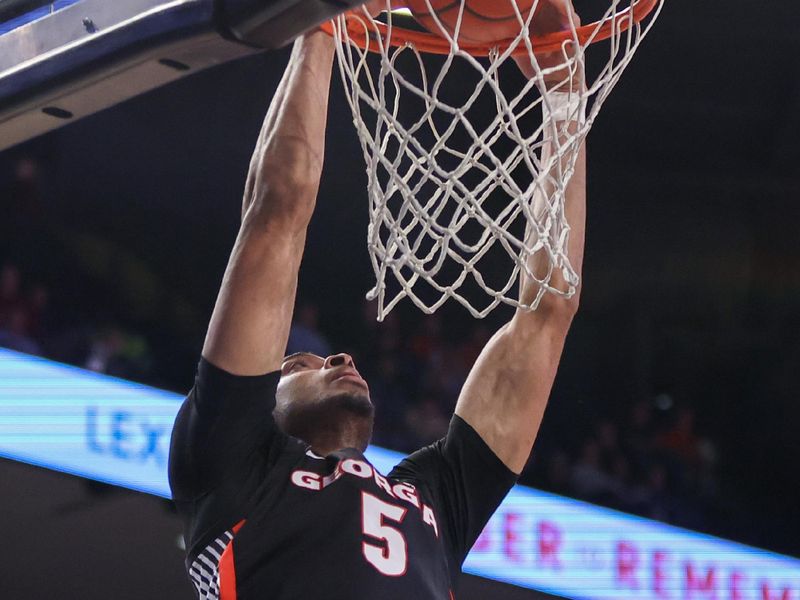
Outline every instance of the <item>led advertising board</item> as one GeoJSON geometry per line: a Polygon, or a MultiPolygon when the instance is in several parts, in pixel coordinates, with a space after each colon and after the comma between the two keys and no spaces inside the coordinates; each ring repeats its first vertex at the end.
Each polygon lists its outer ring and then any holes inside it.
{"type": "MultiPolygon", "coordinates": [[[[621,600],[800,600],[800,560],[783,556],[516,485],[477,540],[464,566],[466,572],[570,598],[621,600]]],[[[182,396],[6,350],[0,349],[0,456],[66,472],[169,498],[166,469],[170,433],[182,396]]],[[[386,474],[403,455],[372,446],[366,455],[375,467],[386,474]]]]}
{"type": "Polygon", "coordinates": [[[18,353],[0,349],[0,455],[10,458],[166,497],[170,496],[166,471],[170,434],[182,398],[175,394],[18,353]]]}

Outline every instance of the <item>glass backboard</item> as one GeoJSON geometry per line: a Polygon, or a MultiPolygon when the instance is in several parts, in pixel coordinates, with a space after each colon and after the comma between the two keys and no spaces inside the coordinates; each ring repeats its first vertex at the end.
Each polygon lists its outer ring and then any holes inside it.
{"type": "Polygon", "coordinates": [[[38,0],[0,0],[0,151],[53,129],[200,70],[266,49],[282,47],[301,34],[351,7],[359,5],[363,0],[61,0],[50,2],[38,0]]]}

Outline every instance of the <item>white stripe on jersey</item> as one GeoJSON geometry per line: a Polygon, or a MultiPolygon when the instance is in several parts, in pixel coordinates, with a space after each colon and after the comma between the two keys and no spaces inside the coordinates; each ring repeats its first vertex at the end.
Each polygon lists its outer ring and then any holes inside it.
{"type": "Polygon", "coordinates": [[[195,587],[199,600],[219,600],[219,564],[222,553],[233,538],[233,531],[226,531],[204,548],[193,562],[189,570],[189,575],[195,587]]]}

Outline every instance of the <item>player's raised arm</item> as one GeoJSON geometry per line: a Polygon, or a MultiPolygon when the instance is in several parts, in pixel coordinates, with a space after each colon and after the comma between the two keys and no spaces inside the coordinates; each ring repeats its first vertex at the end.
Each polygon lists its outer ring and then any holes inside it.
{"type": "Polygon", "coordinates": [[[295,43],[289,64],[268,111],[251,160],[242,207],[242,223],[230,257],[209,326],[202,353],[205,358],[220,368],[237,375],[257,375],[278,369],[286,346],[295,298],[298,272],[306,237],[306,229],[314,209],[323,162],[327,107],[334,47],[332,39],[320,31],[299,38],[295,43]]]}
{"type": "MultiPolygon", "coordinates": [[[[459,398],[455,412],[475,429],[499,458],[515,473],[521,472],[527,461],[540,425],[556,373],[566,336],[578,307],[579,289],[572,298],[566,299],[546,293],[534,312],[518,311],[509,323],[502,327],[487,344],[469,375],[459,398]]],[[[568,247],[568,256],[576,272],[580,277],[584,246],[586,180],[585,147],[581,146],[570,182],[566,190],[566,217],[571,228],[568,247]]],[[[519,295],[524,303],[531,303],[538,291],[538,284],[523,276],[519,295]]],[[[541,277],[547,268],[547,259],[537,252],[530,265],[534,273],[541,277]]],[[[567,289],[558,269],[553,275],[550,285],[560,289],[567,289]]],[[[552,148],[545,145],[541,164],[547,164],[552,148]]],[[[574,133],[577,123],[561,122],[558,127],[566,126],[574,133]]],[[[573,80],[574,85],[582,85],[582,80],[573,80]]],[[[562,166],[566,169],[566,159],[562,159],[562,166]]]]}

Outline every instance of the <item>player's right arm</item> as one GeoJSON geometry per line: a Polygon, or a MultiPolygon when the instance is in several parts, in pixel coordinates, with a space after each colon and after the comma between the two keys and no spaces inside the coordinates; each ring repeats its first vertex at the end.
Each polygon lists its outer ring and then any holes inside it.
{"type": "Polygon", "coordinates": [[[239,502],[244,491],[266,473],[268,464],[287,442],[272,418],[281,360],[287,342],[299,268],[308,224],[314,207],[322,167],[324,132],[334,42],[324,34],[314,33],[296,42],[287,68],[264,121],[250,165],[242,209],[242,223],[228,263],[210,323],[194,385],[175,420],[170,447],[169,476],[174,499],[187,514],[213,515],[230,525],[242,517],[239,502]],[[198,511],[195,503],[215,489],[211,502],[227,507],[224,519],[219,509],[198,511]],[[270,452],[253,452],[269,444],[270,452]]]}
{"type": "Polygon", "coordinates": [[[313,32],[299,39],[295,44],[289,63],[264,121],[251,161],[243,201],[241,226],[225,272],[202,351],[203,357],[216,366],[234,375],[258,375],[279,369],[288,338],[296,292],[297,278],[306,238],[306,230],[314,209],[323,162],[328,97],[334,48],[333,39],[321,32],[313,32]]]}

